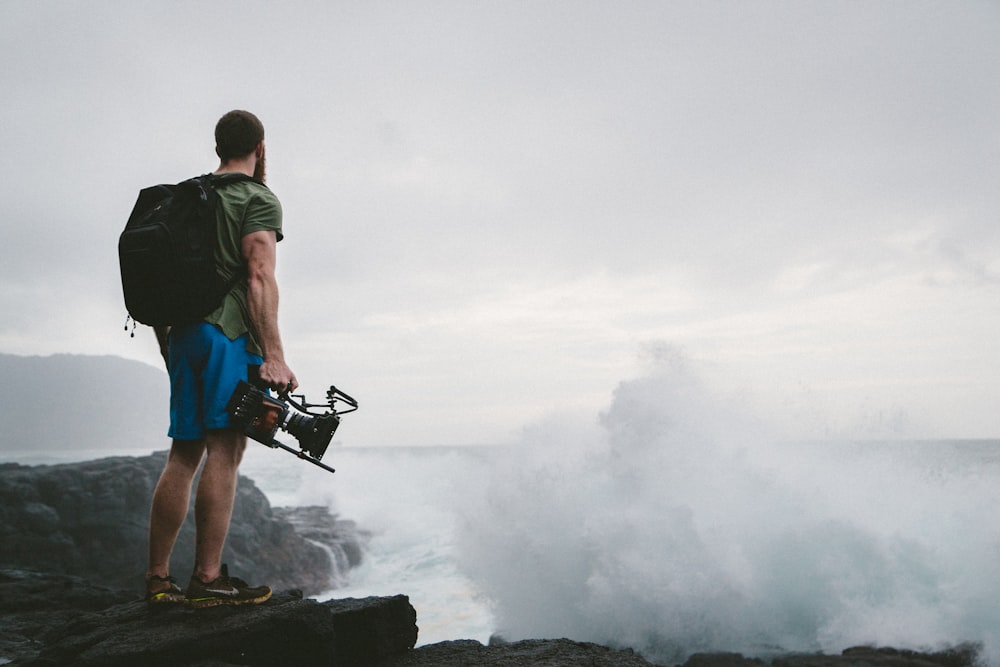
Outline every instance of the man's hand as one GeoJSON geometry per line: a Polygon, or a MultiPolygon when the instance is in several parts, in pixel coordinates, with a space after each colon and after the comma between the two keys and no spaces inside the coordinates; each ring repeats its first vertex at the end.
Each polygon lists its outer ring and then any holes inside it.
{"type": "Polygon", "coordinates": [[[261,381],[266,384],[269,388],[273,389],[283,396],[293,392],[298,386],[298,382],[294,374],[284,361],[271,361],[265,360],[259,369],[259,376],[261,381]]]}

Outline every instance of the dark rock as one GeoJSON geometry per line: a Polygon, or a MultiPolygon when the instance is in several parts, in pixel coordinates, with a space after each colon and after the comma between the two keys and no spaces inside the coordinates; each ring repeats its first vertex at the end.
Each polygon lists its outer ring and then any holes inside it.
{"type": "Polygon", "coordinates": [[[363,546],[370,538],[370,534],[359,529],[355,522],[332,517],[327,506],[307,506],[305,507],[281,507],[273,508],[273,513],[276,518],[286,521],[293,526],[297,534],[325,549],[334,563],[333,573],[345,573],[362,562],[363,546]]]}
{"type": "Polygon", "coordinates": [[[322,603],[335,614],[338,640],[337,651],[338,664],[365,665],[374,664],[378,659],[404,652],[415,645],[417,638],[416,612],[403,594],[388,598],[342,599],[329,601],[322,603]]]}
{"type": "MultiPolygon", "coordinates": [[[[0,465],[0,566],[43,570],[84,577],[107,586],[141,591],[146,565],[149,509],[153,491],[166,459],[166,452],[144,457],[114,457],[73,464],[28,466],[13,464],[0,465]]],[[[232,521],[223,558],[235,575],[280,589],[298,586],[311,595],[334,588],[334,564],[330,548],[298,535],[292,523],[273,512],[266,497],[248,478],[240,477],[232,521]]],[[[172,561],[172,571],[183,587],[193,568],[194,540],[193,510],[179,533],[172,561]]],[[[326,512],[329,535],[348,540],[357,539],[358,530],[337,530],[337,520],[326,512]]],[[[311,522],[321,524],[324,507],[311,509],[311,522]]],[[[348,544],[341,549],[361,553],[359,544],[348,544]]]]}
{"type": "Polygon", "coordinates": [[[747,658],[740,654],[736,653],[698,653],[693,655],[684,663],[684,667],[758,667],[765,664],[762,660],[754,658],[747,658]]]}
{"type": "Polygon", "coordinates": [[[35,639],[24,638],[34,649],[7,656],[17,658],[13,664],[39,667],[53,665],[151,666],[218,665],[366,665],[413,647],[417,639],[416,615],[406,596],[326,601],[322,603],[280,593],[262,605],[191,610],[179,605],[164,610],[150,611],[142,601],[117,604],[104,610],[81,614],[45,628],[35,639]]]}
{"type": "Polygon", "coordinates": [[[685,662],[683,667],[749,667],[769,664],[773,667],[971,667],[977,664],[979,646],[972,644],[961,644],[951,648],[935,652],[920,652],[890,648],[856,647],[845,650],[841,655],[808,654],[776,656],[769,662],[749,658],[733,653],[694,654],[685,662]]]}
{"type": "Polygon", "coordinates": [[[839,656],[812,655],[784,656],[774,659],[772,663],[773,667],[969,667],[976,665],[980,646],[967,643],[936,652],[921,652],[891,648],[855,647],[847,649],[839,656]]]}
{"type": "Polygon", "coordinates": [[[62,627],[83,613],[101,610],[110,606],[136,600],[135,592],[111,589],[92,584],[78,577],[25,570],[0,569],[0,641],[0,657],[9,659],[35,655],[42,649],[41,636],[51,629],[62,627]]]}
{"type": "Polygon", "coordinates": [[[476,641],[467,640],[443,642],[422,647],[388,658],[376,663],[378,667],[462,667],[474,665],[478,667],[518,667],[522,666],[559,667],[577,667],[584,665],[591,667],[654,667],[654,663],[650,663],[630,650],[619,650],[591,643],[571,641],[567,639],[539,640],[535,639],[486,646],[476,641]]]}
{"type": "Polygon", "coordinates": [[[911,659],[922,660],[928,664],[940,667],[967,667],[976,663],[982,647],[978,644],[972,643],[964,643],[938,651],[922,653],[906,650],[900,650],[892,648],[857,647],[847,649],[843,653],[844,657],[857,658],[874,658],[872,657],[911,659]]]}

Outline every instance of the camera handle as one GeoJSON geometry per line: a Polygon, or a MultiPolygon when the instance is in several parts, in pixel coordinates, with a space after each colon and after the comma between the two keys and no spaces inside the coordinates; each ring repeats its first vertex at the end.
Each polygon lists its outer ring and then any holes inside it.
{"type": "MultiPolygon", "coordinates": [[[[279,397],[286,401],[297,409],[307,414],[315,414],[309,409],[319,407],[328,408],[333,414],[340,415],[358,410],[358,401],[335,386],[331,385],[326,393],[327,403],[307,403],[303,394],[292,394],[284,392],[279,393],[279,397]],[[335,410],[334,405],[338,399],[351,407],[346,410],[335,410]]],[[[252,364],[248,366],[248,382],[264,392],[270,388],[260,378],[259,372],[260,366],[252,364]]]]}
{"type": "Polygon", "coordinates": [[[269,447],[282,449],[292,454],[300,459],[311,463],[331,473],[335,473],[335,469],[305,454],[304,450],[297,450],[282,443],[276,439],[272,438],[270,443],[264,443],[269,447]]]}
{"type": "Polygon", "coordinates": [[[304,394],[286,394],[283,397],[287,402],[297,409],[307,414],[317,414],[309,410],[316,407],[327,408],[334,414],[341,415],[358,410],[358,404],[356,400],[334,386],[332,384],[327,392],[327,401],[324,403],[312,403],[306,402],[304,394]],[[351,409],[341,410],[335,410],[334,405],[337,399],[349,405],[351,409]]]}

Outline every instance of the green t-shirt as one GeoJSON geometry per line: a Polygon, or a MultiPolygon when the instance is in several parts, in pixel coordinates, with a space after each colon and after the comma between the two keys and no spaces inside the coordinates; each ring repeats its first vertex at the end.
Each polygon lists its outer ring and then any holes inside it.
{"type": "MultiPolygon", "coordinates": [[[[217,268],[221,277],[227,281],[245,266],[241,245],[242,237],[255,231],[274,230],[279,242],[282,238],[282,212],[279,200],[265,185],[252,181],[240,181],[218,187],[217,227],[218,231],[217,268]]],[[[249,336],[247,350],[261,356],[262,351],[249,315],[247,303],[247,282],[244,278],[227,294],[219,308],[204,318],[206,322],[217,325],[231,341],[248,332],[249,336]]]]}

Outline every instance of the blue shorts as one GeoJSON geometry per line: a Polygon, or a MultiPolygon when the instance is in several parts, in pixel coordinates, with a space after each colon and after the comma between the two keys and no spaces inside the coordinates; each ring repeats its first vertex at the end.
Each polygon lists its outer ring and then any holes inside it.
{"type": "Polygon", "coordinates": [[[248,365],[260,365],[264,360],[259,356],[246,350],[247,335],[231,340],[216,326],[202,322],[171,329],[169,340],[169,372],[171,387],[169,437],[181,440],[198,440],[204,437],[207,430],[227,428],[232,425],[225,407],[239,381],[248,379],[248,365]]]}

